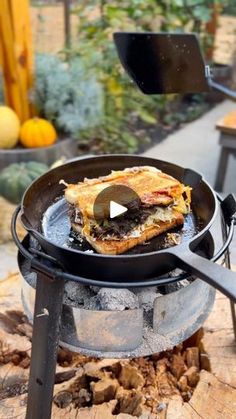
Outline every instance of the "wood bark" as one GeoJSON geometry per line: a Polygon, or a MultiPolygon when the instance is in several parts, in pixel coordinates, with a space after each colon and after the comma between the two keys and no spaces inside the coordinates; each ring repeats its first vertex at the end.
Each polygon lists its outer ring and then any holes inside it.
{"type": "MultiPolygon", "coordinates": [[[[201,355],[207,355],[202,342],[202,332],[198,332],[186,342],[171,351],[149,357],[127,360],[97,360],[73,353],[60,348],[55,381],[52,418],[85,419],[127,419],[139,417],[145,419],[193,419],[197,418],[212,419],[231,419],[235,416],[236,406],[236,387],[224,382],[223,366],[218,369],[221,375],[220,380],[209,372],[203,370],[199,371],[201,364],[201,355]]],[[[22,310],[20,298],[20,282],[19,275],[15,274],[0,282],[0,419],[16,417],[20,419],[25,417],[27,398],[27,385],[29,370],[32,328],[22,310]]],[[[220,347],[224,340],[219,329],[221,322],[227,319],[227,299],[217,298],[217,304],[219,310],[212,313],[213,320],[211,324],[214,330],[207,331],[204,339],[208,341],[210,349],[218,358],[224,354],[225,346],[220,347]],[[214,341],[215,347],[211,348],[214,341]]],[[[225,375],[226,379],[232,378],[233,364],[233,355],[231,361],[231,376],[229,377],[225,367],[225,375]]],[[[223,361],[227,362],[227,357],[223,356],[223,361]]],[[[228,319],[227,325],[229,330],[230,324],[228,319]]]]}

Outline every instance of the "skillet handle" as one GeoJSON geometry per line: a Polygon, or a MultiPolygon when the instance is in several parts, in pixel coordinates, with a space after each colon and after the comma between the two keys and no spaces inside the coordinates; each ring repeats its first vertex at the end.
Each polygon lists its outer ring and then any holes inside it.
{"type": "MultiPolygon", "coordinates": [[[[23,225],[23,226],[27,231],[30,235],[31,235],[40,243],[41,236],[39,232],[38,234],[38,231],[31,227],[30,223],[24,213],[24,212],[21,211],[21,221],[23,225]]],[[[48,256],[42,252],[41,252],[40,256],[42,256],[48,259],[49,259],[55,263],[56,263],[56,259],[50,256],[48,256]]],[[[32,251],[36,254],[37,252],[34,250],[32,251]]],[[[38,253],[40,253],[39,251],[38,253]]]]}
{"type": "Polygon", "coordinates": [[[16,224],[19,213],[21,210],[21,205],[18,205],[13,214],[11,221],[11,233],[14,241],[22,255],[26,258],[32,261],[32,259],[35,257],[25,249],[20,240],[18,236],[16,228],[16,224]]]}
{"type": "Polygon", "coordinates": [[[220,291],[229,298],[235,302],[236,302],[236,272],[234,272],[198,255],[190,250],[187,245],[184,249],[181,245],[181,250],[177,249],[178,248],[169,249],[178,267],[195,275],[209,284],[220,291]]]}
{"type": "Polygon", "coordinates": [[[11,224],[11,230],[12,236],[20,251],[22,246],[19,238],[16,231],[16,225],[17,219],[20,212],[20,216],[21,222],[26,231],[34,236],[37,241],[40,237],[41,236],[37,234],[39,233],[31,227],[30,224],[22,211],[21,206],[21,204],[19,204],[16,209],[12,217],[11,224]]]}
{"type": "MultiPolygon", "coordinates": [[[[18,236],[16,226],[18,216],[21,210],[21,205],[18,205],[12,217],[11,224],[11,233],[14,241],[22,255],[27,259],[30,260],[32,265],[35,258],[38,256],[47,260],[53,263],[58,267],[61,269],[62,267],[58,261],[54,258],[53,257],[35,249],[30,248],[31,253],[23,246],[18,236]]],[[[24,223],[23,226],[28,229],[27,230],[29,234],[30,233],[34,235],[35,232],[33,229],[27,228],[27,224],[24,223]]],[[[35,235],[36,237],[35,238],[37,239],[37,235],[35,235]]],[[[21,216],[22,218],[22,213],[21,216]]]]}

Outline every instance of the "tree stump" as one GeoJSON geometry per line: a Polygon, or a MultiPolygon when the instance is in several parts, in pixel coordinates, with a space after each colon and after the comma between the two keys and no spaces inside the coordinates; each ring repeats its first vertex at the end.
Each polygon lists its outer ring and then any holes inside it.
{"type": "MultiPolygon", "coordinates": [[[[201,355],[207,355],[202,342],[202,330],[194,335],[183,344],[168,351],[143,358],[127,360],[106,359],[100,360],[94,359],[60,348],[55,379],[52,419],[66,418],[71,419],[126,419],[135,418],[156,419],[197,419],[201,417],[205,419],[231,419],[235,416],[236,406],[236,388],[219,380],[211,373],[202,369],[202,362],[201,355]]],[[[27,399],[27,386],[30,360],[32,328],[23,312],[20,297],[20,278],[17,273],[0,282],[0,400],[0,419],[15,417],[19,419],[25,418],[27,399]]]]}

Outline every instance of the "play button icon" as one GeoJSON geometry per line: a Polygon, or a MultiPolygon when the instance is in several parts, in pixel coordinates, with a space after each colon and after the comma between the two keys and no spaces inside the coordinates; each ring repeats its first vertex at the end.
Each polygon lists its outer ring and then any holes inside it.
{"type": "Polygon", "coordinates": [[[124,206],[117,203],[113,201],[110,201],[110,218],[112,219],[119,216],[129,210],[125,207],[124,206]]]}
{"type": "Polygon", "coordinates": [[[105,188],[98,194],[95,200],[93,208],[94,218],[99,224],[106,220],[111,220],[115,219],[115,221],[121,219],[125,217],[129,217],[129,214],[134,213],[141,204],[140,199],[136,192],[127,186],[123,185],[113,185],[105,188]]]}

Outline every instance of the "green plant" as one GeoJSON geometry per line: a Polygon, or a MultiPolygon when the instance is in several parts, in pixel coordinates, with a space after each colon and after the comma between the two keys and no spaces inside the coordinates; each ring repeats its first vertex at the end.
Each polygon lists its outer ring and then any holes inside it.
{"type": "Polygon", "coordinates": [[[103,115],[103,91],[101,86],[96,79],[95,75],[90,73],[84,66],[81,58],[74,58],[69,64],[64,62],[57,57],[45,54],[41,54],[36,57],[36,83],[35,88],[31,95],[31,99],[34,103],[40,115],[45,118],[54,123],[55,127],[61,132],[69,135],[73,137],[77,137],[80,130],[97,125],[100,121],[103,115]]]}
{"type": "Polygon", "coordinates": [[[188,32],[194,32],[198,34],[204,54],[207,55],[208,50],[214,45],[214,35],[208,32],[207,25],[212,19],[214,12],[214,7],[223,7],[227,0],[180,0],[162,1],[155,0],[162,9],[162,15],[163,17],[160,29],[163,31],[188,32]]]}
{"type": "MultiPolygon", "coordinates": [[[[148,124],[156,124],[158,118],[157,111],[157,104],[163,102],[163,97],[159,100],[153,97],[141,95],[135,86],[132,85],[128,77],[121,68],[113,41],[112,36],[113,32],[118,29],[144,29],[148,27],[148,23],[151,19],[150,0],[147,8],[145,0],[138,0],[108,3],[104,1],[84,0],[78,5],[74,11],[79,17],[79,39],[78,48],[74,48],[70,53],[71,57],[78,56],[82,58],[88,70],[94,69],[96,76],[103,86],[104,96],[104,118],[99,128],[104,144],[103,148],[110,152],[122,149],[122,151],[135,151],[138,147],[140,140],[136,134],[130,129],[129,124],[130,119],[139,119],[148,124]],[[99,6],[99,14],[88,20],[88,16],[94,6],[99,6]],[[146,23],[144,22],[140,8],[142,9],[145,14],[146,23]]],[[[89,134],[92,135],[90,129],[89,134]]]]}
{"type": "MultiPolygon", "coordinates": [[[[147,127],[155,124],[169,114],[172,102],[176,100],[174,95],[147,96],[140,93],[136,87],[132,84],[120,65],[112,36],[114,31],[173,31],[177,32],[192,31],[199,33],[204,48],[210,47],[205,42],[211,38],[206,34],[205,25],[211,18],[213,0],[127,0],[108,2],[104,0],[81,0],[72,13],[78,14],[78,30],[79,38],[78,47],[66,52],[73,58],[78,56],[82,58],[89,72],[92,68],[98,80],[102,83],[104,92],[104,111],[105,117],[100,126],[100,132],[104,139],[104,146],[108,147],[109,151],[114,149],[114,139],[120,131],[120,141],[124,147],[126,142],[122,140],[124,133],[128,133],[128,138],[132,137],[132,149],[140,140],[130,126],[130,119],[143,122],[147,127]],[[93,12],[96,6],[96,13],[93,12]]],[[[184,114],[175,119],[181,120],[185,118],[184,114]]],[[[93,134],[90,130],[86,138],[93,134]]],[[[131,148],[127,145],[127,150],[131,148]]]]}
{"type": "Polygon", "coordinates": [[[79,138],[80,142],[80,151],[91,151],[97,153],[133,153],[138,151],[140,144],[144,144],[149,142],[148,136],[143,133],[143,130],[134,130],[131,124],[129,126],[128,123],[122,131],[119,121],[118,122],[111,117],[105,116],[102,124],[95,128],[92,128],[82,131],[79,138]]]}
{"type": "Polygon", "coordinates": [[[235,16],[236,12],[236,5],[235,0],[226,0],[224,3],[223,12],[224,14],[229,15],[235,16]]]}

